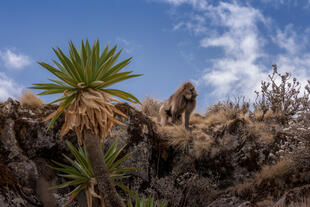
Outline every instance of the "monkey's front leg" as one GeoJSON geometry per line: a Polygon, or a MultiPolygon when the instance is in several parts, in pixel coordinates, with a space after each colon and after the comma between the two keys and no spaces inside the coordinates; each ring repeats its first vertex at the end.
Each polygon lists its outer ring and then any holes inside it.
{"type": "Polygon", "coordinates": [[[178,114],[176,113],[172,113],[172,123],[175,124],[177,122],[178,118],[178,114]]]}
{"type": "Polygon", "coordinates": [[[188,131],[189,127],[189,121],[191,112],[187,111],[185,111],[185,127],[188,131]]]}

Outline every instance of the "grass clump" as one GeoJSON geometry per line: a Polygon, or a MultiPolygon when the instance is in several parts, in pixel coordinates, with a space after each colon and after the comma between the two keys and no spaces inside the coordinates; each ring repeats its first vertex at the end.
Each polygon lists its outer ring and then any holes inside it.
{"type": "Polygon", "coordinates": [[[150,117],[159,117],[159,110],[162,103],[160,100],[146,96],[146,98],[142,101],[141,106],[141,111],[146,115],[150,117]]]}
{"type": "Polygon", "coordinates": [[[178,125],[174,125],[172,126],[168,126],[160,127],[159,130],[160,133],[162,138],[166,141],[169,146],[173,146],[176,149],[184,152],[185,151],[189,151],[194,157],[199,158],[206,154],[211,150],[211,146],[213,145],[214,141],[214,139],[209,135],[199,128],[196,128],[191,131],[186,130],[184,126],[178,125]]]}
{"type": "Polygon", "coordinates": [[[219,102],[217,104],[208,107],[205,116],[206,117],[204,123],[208,125],[210,127],[215,129],[216,130],[227,124],[231,121],[237,119],[248,119],[249,105],[249,103],[248,103],[243,100],[243,103],[239,104],[240,99],[238,99],[236,103],[233,102],[229,100],[225,103],[219,102]]]}
{"type": "Polygon", "coordinates": [[[294,169],[295,164],[293,160],[287,157],[284,157],[284,158],[275,163],[275,164],[263,166],[261,170],[255,174],[253,179],[247,180],[242,183],[237,184],[234,188],[233,186],[233,188],[237,195],[241,195],[250,194],[254,193],[261,185],[266,185],[266,183],[270,182],[274,185],[278,185],[278,187],[284,187],[285,183],[284,181],[287,176],[291,174],[294,169]]]}
{"type": "Polygon", "coordinates": [[[189,145],[192,141],[193,137],[191,133],[182,126],[180,125],[174,125],[170,126],[166,125],[168,126],[163,126],[159,128],[159,132],[160,132],[162,138],[166,140],[169,146],[172,146],[179,150],[184,151],[186,150],[189,145]]]}
{"type": "Polygon", "coordinates": [[[40,108],[43,107],[43,103],[44,103],[42,99],[41,99],[36,95],[32,92],[30,91],[24,91],[22,98],[21,96],[19,100],[22,106],[23,105],[30,107],[36,107],[40,108]]]}

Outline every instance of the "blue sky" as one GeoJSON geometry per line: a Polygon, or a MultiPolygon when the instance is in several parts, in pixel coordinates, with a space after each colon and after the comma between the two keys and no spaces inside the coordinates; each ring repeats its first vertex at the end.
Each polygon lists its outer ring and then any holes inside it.
{"type": "MultiPolygon", "coordinates": [[[[51,47],[59,47],[66,51],[70,39],[77,45],[83,39],[87,38],[91,41],[98,39],[102,45],[109,43],[123,49],[121,60],[132,56],[134,61],[126,68],[145,75],[141,77],[132,79],[118,85],[119,89],[124,89],[134,94],[141,100],[147,95],[163,100],[168,98],[183,81],[190,80],[195,84],[199,93],[197,111],[204,112],[207,106],[220,100],[242,96],[253,100],[255,96],[254,90],[259,90],[260,80],[265,80],[274,63],[278,64],[280,71],[291,72],[304,84],[310,77],[310,0],[249,0],[245,1],[177,0],[99,0],[88,1],[70,0],[23,1],[13,0],[5,0],[0,2],[0,102],[10,97],[19,98],[22,92],[33,83],[44,82],[51,77],[49,73],[38,65],[37,61],[51,62],[55,57],[51,47]]],[[[54,97],[42,97],[47,103],[54,97]]]]}

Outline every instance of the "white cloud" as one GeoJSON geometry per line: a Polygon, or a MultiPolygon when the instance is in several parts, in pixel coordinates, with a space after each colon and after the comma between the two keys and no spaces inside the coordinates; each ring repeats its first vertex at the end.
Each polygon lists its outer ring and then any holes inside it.
{"type": "Polygon", "coordinates": [[[277,31],[276,36],[272,38],[273,42],[279,46],[281,48],[285,49],[286,51],[287,52],[293,55],[299,52],[303,49],[304,49],[305,45],[307,45],[308,41],[307,35],[300,34],[298,35],[295,30],[293,26],[293,25],[290,24],[285,27],[284,31],[282,31],[279,29],[277,29],[277,31]]]}
{"type": "Polygon", "coordinates": [[[136,52],[137,48],[139,48],[142,46],[126,39],[118,37],[117,39],[116,37],[116,41],[119,43],[120,43],[121,46],[125,46],[123,48],[124,52],[125,52],[131,55],[135,52],[136,52]]]}
{"type": "MultiPolygon", "coordinates": [[[[198,38],[202,37],[200,41],[200,46],[210,51],[207,54],[215,47],[219,48],[223,51],[223,55],[210,60],[206,58],[210,65],[202,71],[202,76],[195,82],[199,85],[205,84],[212,87],[212,95],[217,98],[224,99],[235,96],[244,96],[251,99],[255,98],[254,90],[259,90],[261,80],[266,80],[268,75],[272,70],[271,65],[266,65],[266,62],[272,60],[272,62],[277,64],[280,72],[290,72],[302,83],[306,83],[310,76],[310,52],[305,51],[309,40],[310,29],[301,30],[291,25],[286,26],[283,30],[279,29],[275,22],[271,19],[263,14],[260,10],[253,7],[251,3],[237,0],[227,1],[203,1],[205,6],[201,7],[197,6],[198,1],[184,0],[156,0],[168,2],[176,6],[187,4],[192,6],[192,10],[189,15],[183,14],[178,18],[179,22],[174,25],[173,30],[177,30],[185,28],[190,32],[195,34],[198,38]],[[275,45],[285,50],[280,51],[276,50],[270,52],[270,45],[273,50],[275,45]],[[263,31],[261,27],[265,27],[263,31]]],[[[298,0],[263,0],[264,2],[278,5],[289,5],[296,6],[298,0]]],[[[310,4],[310,0],[306,1],[310,4]]]]}
{"type": "Polygon", "coordinates": [[[14,53],[12,50],[8,49],[5,51],[0,51],[0,58],[5,66],[8,68],[13,69],[20,69],[25,67],[31,64],[31,61],[30,57],[26,56],[26,55],[14,53]]]}
{"type": "Polygon", "coordinates": [[[206,69],[202,78],[207,85],[211,85],[214,89],[213,94],[218,98],[223,98],[234,95],[240,96],[252,97],[255,95],[253,91],[259,87],[260,80],[264,79],[266,75],[263,71],[264,67],[256,62],[265,55],[263,50],[264,40],[258,33],[257,23],[266,23],[267,21],[259,11],[249,6],[242,6],[236,3],[225,3],[221,2],[218,6],[210,6],[207,15],[212,22],[213,26],[223,28],[225,32],[220,35],[218,34],[206,37],[202,39],[200,45],[205,48],[214,47],[218,47],[223,49],[224,55],[223,57],[212,60],[212,66],[206,69]]]}
{"type": "Polygon", "coordinates": [[[22,86],[18,84],[13,80],[6,76],[4,73],[0,72],[0,101],[4,101],[6,100],[10,97],[15,99],[19,97],[21,95],[23,88],[22,86]]]}
{"type": "MultiPolygon", "coordinates": [[[[268,7],[272,7],[276,9],[280,9],[282,7],[292,8],[293,7],[299,7],[303,9],[309,9],[310,7],[310,0],[260,0],[260,2],[261,2],[268,5],[268,7]]],[[[252,0],[254,1],[256,0],[252,0]]]]}
{"type": "Polygon", "coordinates": [[[175,31],[180,29],[183,28],[191,32],[196,35],[203,34],[207,32],[209,32],[206,26],[206,20],[204,16],[195,14],[196,15],[191,15],[189,16],[190,20],[188,21],[181,21],[177,23],[173,26],[173,30],[175,30],[175,31]]]}
{"type": "Polygon", "coordinates": [[[192,6],[197,9],[202,9],[200,10],[206,9],[206,8],[208,4],[207,5],[207,0],[155,0],[153,1],[158,1],[170,3],[171,4],[177,6],[184,4],[188,4],[192,6]]]}
{"type": "Polygon", "coordinates": [[[303,90],[303,88],[307,83],[307,82],[310,78],[310,70],[309,72],[310,64],[310,53],[306,53],[304,54],[300,54],[295,56],[287,55],[279,55],[276,60],[279,70],[282,73],[287,72],[291,73],[294,78],[295,76],[300,83],[301,83],[302,87],[301,89],[303,90]]]}
{"type": "Polygon", "coordinates": [[[284,31],[277,29],[276,39],[274,38],[272,39],[275,44],[279,47],[284,49],[286,53],[281,53],[277,55],[275,59],[275,63],[277,63],[279,69],[282,73],[287,72],[291,73],[294,78],[295,76],[304,87],[310,78],[310,70],[309,72],[310,64],[310,54],[306,47],[309,42],[309,29],[306,29],[299,31],[292,25],[290,24],[285,27],[284,31]]]}

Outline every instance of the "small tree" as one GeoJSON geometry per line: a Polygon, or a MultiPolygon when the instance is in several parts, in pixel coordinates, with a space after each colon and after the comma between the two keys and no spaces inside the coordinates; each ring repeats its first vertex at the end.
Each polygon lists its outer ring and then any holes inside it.
{"type": "Polygon", "coordinates": [[[33,89],[44,89],[39,95],[44,95],[61,93],[64,95],[50,103],[60,102],[57,110],[48,116],[45,120],[51,119],[48,129],[52,126],[58,117],[64,112],[65,114],[65,121],[61,129],[61,136],[63,136],[70,130],[75,130],[80,146],[85,141],[91,164],[99,190],[103,194],[107,207],[122,207],[124,205],[116,191],[115,187],[110,178],[109,171],[105,163],[101,147],[102,138],[107,136],[115,123],[123,124],[113,117],[115,113],[125,117],[127,116],[117,109],[111,102],[120,102],[115,96],[134,103],[140,103],[137,98],[127,92],[115,89],[108,89],[111,85],[130,78],[136,77],[141,75],[131,75],[132,71],[126,72],[118,72],[130,63],[131,58],[125,60],[117,64],[115,64],[122,51],[116,52],[116,45],[111,50],[107,45],[102,53],[100,50],[99,41],[95,41],[92,48],[87,39],[85,44],[82,40],[80,51],[78,51],[71,41],[69,44],[69,55],[67,56],[63,53],[61,49],[53,49],[60,62],[54,61],[55,67],[43,62],[38,63],[58,78],[58,80],[48,79],[54,83],[46,83],[34,84],[33,89]]]}
{"type": "Polygon", "coordinates": [[[295,115],[299,114],[299,113],[309,109],[309,83],[305,86],[305,90],[303,94],[301,94],[301,86],[295,77],[291,82],[291,74],[289,73],[281,74],[278,72],[277,65],[273,63],[273,73],[270,75],[268,75],[269,79],[269,82],[263,81],[261,83],[261,93],[255,91],[257,98],[254,104],[254,109],[262,112],[263,116],[269,111],[273,112],[278,118],[282,123],[286,123],[295,115]]]}

